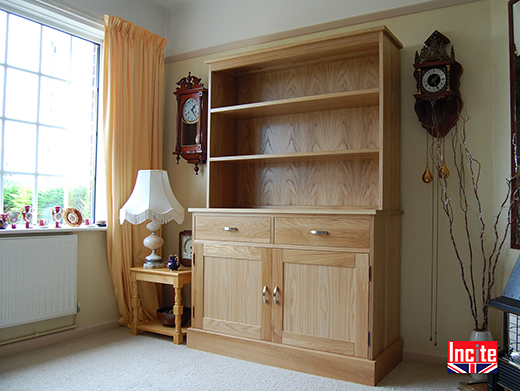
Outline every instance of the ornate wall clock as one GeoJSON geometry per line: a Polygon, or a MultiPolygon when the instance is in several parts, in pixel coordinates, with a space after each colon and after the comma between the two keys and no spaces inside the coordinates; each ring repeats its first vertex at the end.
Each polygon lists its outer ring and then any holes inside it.
{"type": "Polygon", "coordinates": [[[426,41],[420,53],[416,52],[414,67],[414,74],[417,84],[417,92],[414,96],[416,100],[415,105],[415,110],[422,126],[435,138],[443,138],[455,125],[458,120],[463,104],[459,89],[460,83],[460,77],[463,71],[462,67],[455,59],[453,45],[449,55],[446,48],[451,41],[437,30],[426,41]]]}
{"type": "Polygon", "coordinates": [[[421,179],[427,184],[432,183],[431,192],[431,236],[432,240],[431,253],[431,278],[430,339],[437,346],[438,294],[439,246],[438,242],[439,232],[439,189],[441,180],[446,180],[450,174],[445,162],[444,149],[444,138],[457,123],[462,109],[463,103],[459,89],[461,76],[463,71],[462,66],[456,61],[453,46],[448,54],[447,47],[451,41],[438,31],[434,31],[426,41],[420,53],[416,52],[414,66],[414,75],[417,87],[417,92],[414,96],[415,100],[415,111],[422,126],[432,136],[431,145],[428,146],[428,134],[426,146],[426,168],[421,179]],[[435,181],[428,164],[430,158],[440,181],[435,181]]]}
{"type": "Polygon", "coordinates": [[[174,154],[177,154],[177,162],[178,164],[181,156],[190,163],[195,164],[194,170],[197,175],[199,170],[198,165],[206,162],[207,152],[207,111],[208,91],[201,82],[201,79],[194,76],[189,72],[188,76],[181,79],[177,84],[179,86],[174,93],[177,99],[177,141],[174,154]]]}

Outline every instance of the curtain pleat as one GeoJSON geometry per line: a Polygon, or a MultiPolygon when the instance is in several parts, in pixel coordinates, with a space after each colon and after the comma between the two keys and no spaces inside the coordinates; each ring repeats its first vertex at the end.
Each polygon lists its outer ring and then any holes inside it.
{"type": "MultiPolygon", "coordinates": [[[[103,75],[104,82],[103,97],[104,136],[107,185],[107,241],[109,266],[121,317],[119,324],[128,325],[131,319],[131,285],[129,268],[133,266],[143,266],[144,258],[151,252],[141,244],[143,239],[150,234],[144,223],[134,226],[127,222],[119,224],[119,210],[124,204],[132,192],[139,169],[162,169],[164,51],[167,40],[116,16],[104,16],[105,34],[103,75]]],[[[140,284],[140,294],[144,317],[155,318],[155,312],[159,305],[158,289],[152,284],[140,284]]]]}

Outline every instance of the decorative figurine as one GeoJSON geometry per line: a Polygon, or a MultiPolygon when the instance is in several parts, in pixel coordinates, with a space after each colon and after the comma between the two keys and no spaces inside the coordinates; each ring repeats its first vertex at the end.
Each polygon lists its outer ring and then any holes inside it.
{"type": "Polygon", "coordinates": [[[7,228],[9,223],[9,213],[3,213],[1,214],[0,215],[0,222],[1,220],[0,228],[3,229],[7,228]]]}
{"type": "Polygon", "coordinates": [[[178,256],[176,254],[174,255],[170,255],[169,258],[169,262],[167,263],[167,267],[171,270],[169,271],[174,271],[178,269],[180,266],[180,264],[178,256]]]}
{"type": "Polygon", "coordinates": [[[16,229],[16,225],[19,219],[19,216],[20,212],[14,211],[16,212],[10,212],[8,218],[12,229],[16,229]]]}
{"type": "Polygon", "coordinates": [[[56,206],[52,208],[51,207],[52,217],[55,223],[55,228],[60,228],[60,227],[59,223],[63,220],[63,216],[61,212],[60,213],[61,208],[60,206],[56,206]]]}
{"type": "Polygon", "coordinates": [[[31,228],[32,216],[32,209],[30,205],[25,205],[22,210],[22,217],[25,222],[25,228],[27,229],[31,228]]]}

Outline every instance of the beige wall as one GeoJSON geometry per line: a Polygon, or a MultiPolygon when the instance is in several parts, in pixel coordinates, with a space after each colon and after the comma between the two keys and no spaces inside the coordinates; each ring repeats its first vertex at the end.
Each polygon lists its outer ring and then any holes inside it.
{"type": "MultiPolygon", "coordinates": [[[[439,282],[437,347],[430,340],[430,310],[431,306],[430,277],[432,240],[431,223],[431,185],[423,184],[421,177],[425,167],[426,133],[418,123],[414,108],[415,81],[413,77],[414,54],[434,30],[439,30],[453,42],[457,59],[464,68],[461,85],[465,113],[470,117],[467,127],[469,149],[483,166],[480,192],[488,226],[492,225],[491,218],[505,194],[505,179],[509,174],[509,92],[507,32],[507,0],[484,0],[476,2],[342,28],[317,34],[321,35],[385,24],[404,45],[401,57],[402,112],[401,203],[404,212],[402,230],[402,266],[401,333],[406,350],[443,355],[448,340],[466,340],[472,328],[472,321],[451,242],[448,235],[445,217],[439,213],[439,282]]],[[[208,68],[204,60],[232,53],[230,52],[165,64],[166,101],[165,113],[164,168],[168,170],[174,193],[185,208],[205,207],[206,174],[203,166],[198,177],[194,174],[193,167],[181,159],[180,165],[176,164],[175,157],[171,154],[175,146],[175,83],[190,72],[207,82],[208,68]]],[[[188,213],[187,221],[181,226],[171,223],[164,228],[165,254],[177,252],[178,231],[191,228],[191,217],[188,213]]],[[[501,292],[518,252],[505,250],[498,277],[497,292],[501,292]]],[[[492,331],[500,333],[496,321],[492,331]]],[[[232,50],[238,52],[254,48],[232,50]]],[[[262,46],[269,46],[277,43],[269,43],[262,46]]]]}

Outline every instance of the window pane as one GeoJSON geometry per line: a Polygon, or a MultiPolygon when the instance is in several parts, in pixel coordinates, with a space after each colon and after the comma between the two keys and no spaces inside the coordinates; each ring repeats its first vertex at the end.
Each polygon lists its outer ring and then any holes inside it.
{"type": "Polygon", "coordinates": [[[71,96],[69,94],[69,84],[66,82],[45,77],[41,77],[40,109],[40,114],[39,121],[44,124],[48,125],[64,127],[67,126],[67,123],[72,120],[69,106],[72,102],[71,96]]]}
{"type": "Polygon", "coordinates": [[[8,118],[34,122],[37,120],[38,88],[38,75],[9,68],[7,70],[5,110],[5,116],[8,118]]]}
{"type": "Polygon", "coordinates": [[[85,218],[93,218],[93,202],[95,183],[97,141],[99,52],[99,45],[25,19],[0,10],[0,118],[0,161],[0,178],[4,178],[4,207],[20,209],[25,205],[33,206],[34,223],[43,218],[53,225],[51,209],[57,206],[78,208],[85,218]]]}
{"type": "Polygon", "coordinates": [[[34,177],[29,175],[16,175],[6,174],[4,177],[4,187],[3,212],[20,211],[24,205],[33,205],[34,183],[34,177]]]}
{"type": "Polygon", "coordinates": [[[66,166],[63,160],[63,140],[67,140],[67,133],[64,129],[45,127],[41,126],[39,129],[38,142],[38,165],[37,170],[39,174],[45,174],[64,175],[66,172],[66,166]]]}
{"type": "Polygon", "coordinates": [[[73,184],[67,181],[66,193],[67,191],[67,206],[75,208],[79,210],[83,218],[91,218],[92,216],[91,208],[92,192],[92,186],[89,186],[89,182],[84,182],[81,184],[71,185],[73,184]]]}
{"type": "Polygon", "coordinates": [[[17,16],[10,14],[8,20],[9,24],[8,31],[8,42],[7,61],[9,65],[36,72],[39,71],[40,45],[40,32],[41,28],[39,24],[17,16]]]}
{"type": "Polygon", "coordinates": [[[7,13],[3,11],[0,10],[0,62],[3,63],[5,62],[5,53],[6,44],[7,22],[7,13]]]}
{"type": "Polygon", "coordinates": [[[34,173],[36,166],[36,126],[31,124],[27,124],[11,121],[6,121],[4,132],[4,170],[7,171],[34,173]]]}
{"type": "Polygon", "coordinates": [[[75,124],[79,124],[90,132],[95,131],[95,126],[97,113],[97,109],[96,105],[97,101],[97,74],[96,70],[98,61],[97,57],[98,53],[96,44],[74,37],[72,41],[71,86],[71,93],[75,97],[74,104],[71,108],[72,115],[75,120],[75,124]]]}
{"type": "Polygon", "coordinates": [[[64,180],[62,177],[38,176],[38,180],[37,184],[38,190],[38,198],[37,219],[46,219],[51,223],[53,222],[52,218],[51,209],[56,206],[64,207],[64,191],[63,186],[64,180]]]}
{"type": "Polygon", "coordinates": [[[71,39],[70,35],[54,29],[44,26],[42,30],[42,54],[41,73],[66,80],[69,80],[70,59],[71,39]]]}

